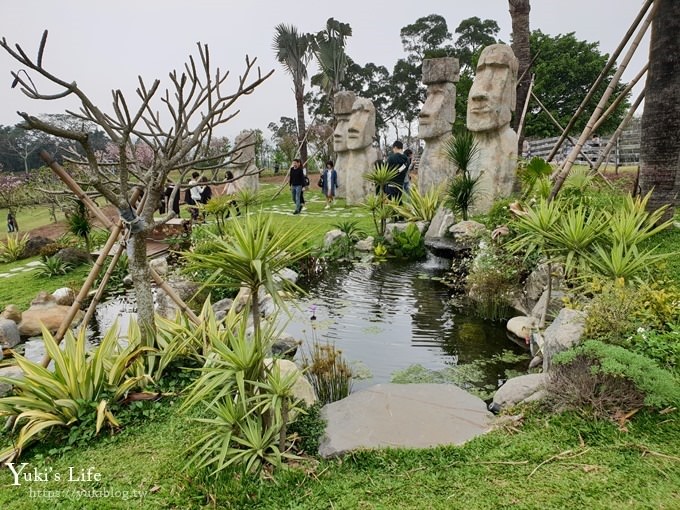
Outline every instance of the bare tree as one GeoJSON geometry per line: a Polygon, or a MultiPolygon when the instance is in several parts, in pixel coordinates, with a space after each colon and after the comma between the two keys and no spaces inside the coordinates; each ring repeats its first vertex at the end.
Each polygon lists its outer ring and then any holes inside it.
{"type": "MultiPolygon", "coordinates": [[[[196,164],[206,162],[201,147],[215,128],[227,122],[239,113],[231,108],[240,97],[250,93],[272,74],[273,70],[263,75],[258,67],[253,78],[255,60],[245,57],[245,70],[237,80],[236,90],[230,93],[222,92],[230,72],[222,73],[216,68],[213,75],[207,45],[198,44],[199,63],[190,55],[181,73],[175,70],[169,73],[170,86],[161,94],[158,78],[149,87],[140,76],[136,93],[139,104],[135,109],[120,90],[112,90],[112,114],[101,110],[76,83],[67,81],[47,70],[43,63],[47,34],[45,30],[35,59],[30,58],[18,44],[12,48],[3,36],[0,44],[24,69],[13,73],[13,87],[20,85],[22,92],[34,100],[55,100],[74,95],[80,102],[79,112],[65,111],[71,115],[84,121],[82,129],[62,127],[21,112],[24,128],[37,130],[74,142],[79,150],[73,153],[73,162],[87,168],[87,184],[95,189],[117,208],[129,231],[128,248],[130,274],[134,283],[139,321],[148,346],[153,342],[155,328],[152,296],[145,238],[154,225],[154,213],[170,172],[179,171],[181,178],[196,164]],[[91,123],[100,128],[118,149],[118,161],[104,161],[101,154],[93,148],[87,127],[91,123]],[[136,186],[142,187],[145,201],[138,215],[128,203],[136,186]],[[153,150],[152,161],[142,163],[135,155],[135,145],[141,141],[153,150]],[[60,88],[55,94],[44,94],[35,83],[34,76],[60,88]],[[155,110],[158,100],[163,111],[155,110]]],[[[174,193],[180,192],[176,185],[174,193]]]]}

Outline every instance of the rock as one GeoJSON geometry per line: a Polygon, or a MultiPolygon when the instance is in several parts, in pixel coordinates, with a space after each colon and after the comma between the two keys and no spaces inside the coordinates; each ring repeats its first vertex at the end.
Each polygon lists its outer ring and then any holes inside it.
{"type": "Polygon", "coordinates": [[[362,252],[372,252],[374,248],[374,236],[370,236],[358,241],[355,245],[355,250],[362,252]]]}
{"type": "Polygon", "coordinates": [[[0,353],[3,348],[13,348],[20,343],[20,333],[16,322],[4,318],[0,318],[0,353]]]}
{"type": "Polygon", "coordinates": [[[90,261],[91,259],[90,254],[83,250],[76,248],[64,248],[55,254],[55,257],[59,258],[63,262],[72,266],[75,267],[90,261]]]}
{"type": "Polygon", "coordinates": [[[31,301],[31,307],[36,306],[51,306],[57,304],[56,299],[53,295],[48,292],[44,291],[40,291],[35,298],[31,301]]]}
{"type": "Polygon", "coordinates": [[[580,341],[585,328],[586,312],[567,308],[563,308],[544,333],[544,341],[542,349],[543,361],[543,371],[547,372],[551,365],[551,360],[555,353],[561,352],[577,345],[580,341]]]}
{"type": "Polygon", "coordinates": [[[75,300],[76,296],[75,291],[68,287],[63,287],[54,291],[52,294],[57,304],[65,306],[71,306],[75,300]]]}
{"type": "Polygon", "coordinates": [[[529,364],[529,369],[532,369],[537,367],[542,366],[543,360],[542,356],[536,356],[533,357],[529,364]]]}
{"type": "Polygon", "coordinates": [[[271,350],[273,356],[280,357],[284,357],[292,360],[295,357],[299,343],[292,335],[283,333],[273,343],[271,350]]]}
{"type": "Polygon", "coordinates": [[[440,206],[430,223],[429,227],[425,234],[425,240],[446,237],[449,229],[455,222],[455,215],[448,209],[443,206],[440,206]]]}
{"type": "Polygon", "coordinates": [[[533,317],[520,316],[518,317],[514,317],[508,320],[506,327],[508,331],[517,337],[528,341],[532,330],[538,326],[538,320],[533,317]]]}
{"type": "Polygon", "coordinates": [[[544,394],[544,389],[548,374],[542,373],[537,374],[529,374],[509,379],[498,390],[495,394],[492,402],[489,406],[490,410],[496,413],[507,407],[511,407],[520,403],[524,403],[542,398],[544,394]]]}
{"type": "MultiPolygon", "coordinates": [[[[201,288],[201,284],[182,279],[175,279],[167,282],[168,284],[183,302],[188,303],[193,299],[193,303],[199,303],[198,307],[203,303],[205,298],[200,295],[195,298],[194,297],[201,288]]],[[[179,308],[177,305],[162,288],[158,288],[156,296],[156,312],[163,317],[170,319],[174,319],[179,308]]]]}
{"type": "Polygon", "coordinates": [[[274,280],[278,282],[281,281],[287,281],[292,283],[296,283],[298,279],[298,273],[290,268],[285,268],[277,272],[274,276],[274,280]]]}
{"type": "Polygon", "coordinates": [[[22,314],[20,310],[17,306],[13,304],[8,304],[0,315],[0,317],[13,321],[18,324],[21,320],[22,314]]]}
{"type": "Polygon", "coordinates": [[[24,250],[22,254],[22,258],[28,258],[40,254],[40,250],[45,246],[54,242],[50,239],[45,237],[40,236],[36,236],[29,239],[24,250]]]}
{"type": "MultiPolygon", "coordinates": [[[[56,304],[53,297],[48,294],[52,301],[44,304],[32,304],[31,307],[22,314],[22,319],[18,326],[21,337],[27,337],[38,336],[42,334],[41,323],[53,334],[58,330],[64,318],[70,311],[70,307],[56,304]]],[[[76,325],[83,317],[83,312],[78,310],[71,325],[76,325]]]]}
{"type": "Polygon", "coordinates": [[[127,274],[123,279],[123,283],[124,287],[129,288],[133,287],[134,283],[132,278],[131,275],[127,274]]]}
{"type": "Polygon", "coordinates": [[[490,430],[493,417],[482,400],[453,385],[447,384],[380,384],[352,394],[345,399],[323,406],[322,417],[328,422],[318,452],[323,458],[335,457],[356,449],[389,447],[422,448],[453,444],[461,444],[474,437],[490,430]]]}
{"type": "MultiPolygon", "coordinates": [[[[16,379],[22,379],[24,376],[22,369],[15,365],[11,365],[6,367],[0,368],[0,377],[6,377],[16,379]]],[[[6,395],[11,392],[13,385],[7,382],[0,381],[0,397],[6,395]]]]}
{"type": "MultiPolygon", "coordinates": [[[[546,322],[553,320],[564,305],[563,299],[566,295],[563,291],[552,289],[550,295],[550,303],[546,315],[546,322]]],[[[548,291],[546,289],[532,310],[531,314],[533,317],[540,318],[545,308],[548,297],[548,291]]]]}
{"type": "Polygon", "coordinates": [[[153,269],[162,277],[167,276],[169,269],[168,263],[166,257],[161,257],[157,258],[149,260],[149,267],[153,269]]]}
{"type": "Polygon", "coordinates": [[[216,302],[212,306],[212,308],[215,313],[222,312],[228,312],[231,308],[235,300],[229,298],[225,298],[216,302]]]}
{"type": "Polygon", "coordinates": [[[441,258],[452,259],[461,259],[469,255],[471,251],[471,247],[449,237],[431,238],[425,238],[425,247],[434,255],[441,258]]]}
{"type": "Polygon", "coordinates": [[[282,377],[284,377],[291,373],[297,373],[298,375],[297,379],[293,387],[292,392],[294,398],[303,400],[309,406],[313,405],[317,400],[314,390],[312,386],[294,362],[284,359],[274,359],[268,358],[264,360],[267,366],[271,366],[272,361],[280,368],[282,377]]]}
{"type": "Polygon", "coordinates": [[[457,240],[463,242],[474,243],[478,237],[482,232],[486,231],[486,227],[482,224],[471,220],[466,220],[457,223],[448,228],[448,232],[457,240]]]}
{"type": "Polygon", "coordinates": [[[327,250],[341,238],[346,237],[345,233],[338,229],[333,230],[329,231],[325,234],[323,244],[323,248],[327,250]]]}

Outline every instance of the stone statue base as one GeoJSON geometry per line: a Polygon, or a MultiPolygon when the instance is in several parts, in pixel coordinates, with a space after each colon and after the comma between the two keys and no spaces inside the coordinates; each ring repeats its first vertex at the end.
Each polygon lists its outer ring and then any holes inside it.
{"type": "Polygon", "coordinates": [[[419,161],[418,168],[418,189],[421,194],[426,194],[429,190],[449,181],[453,178],[456,173],[456,167],[448,158],[445,150],[446,142],[452,136],[448,133],[435,138],[426,139],[425,147],[419,161]]]}
{"type": "Polygon", "coordinates": [[[472,209],[473,214],[483,214],[489,212],[495,200],[510,196],[513,191],[516,178],[517,158],[517,135],[509,126],[500,131],[474,132],[478,144],[479,152],[470,165],[469,171],[472,177],[481,176],[478,185],[478,197],[472,209]]]}
{"type": "Polygon", "coordinates": [[[365,175],[373,170],[377,157],[377,152],[373,147],[369,146],[361,150],[355,151],[349,151],[344,172],[344,177],[338,179],[342,182],[340,188],[344,187],[344,193],[347,205],[357,205],[363,203],[367,195],[375,192],[372,184],[364,179],[365,175]]]}

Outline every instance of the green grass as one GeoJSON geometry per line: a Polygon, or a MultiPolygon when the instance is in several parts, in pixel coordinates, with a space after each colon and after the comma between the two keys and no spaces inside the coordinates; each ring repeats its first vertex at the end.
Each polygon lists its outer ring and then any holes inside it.
{"type": "MultiPolygon", "coordinates": [[[[26,272],[21,272],[10,277],[0,279],[0,311],[8,304],[14,304],[23,310],[27,309],[31,302],[41,290],[52,292],[61,287],[72,287],[76,289],[80,288],[90,270],[91,265],[83,265],[66,274],[52,277],[34,277],[34,271],[26,272]]],[[[40,256],[36,256],[7,264],[0,264],[0,273],[8,272],[12,268],[24,266],[28,262],[40,260],[40,256]]]]}
{"type": "Polygon", "coordinates": [[[342,460],[319,461],[306,460],[276,474],[276,482],[245,479],[235,473],[228,473],[216,481],[183,470],[187,449],[196,435],[195,425],[176,413],[173,406],[151,423],[126,428],[116,436],[103,438],[84,448],[54,455],[49,453],[49,446],[34,449],[21,458],[29,467],[66,475],[70,466],[78,470],[92,467],[101,474],[101,482],[25,482],[19,487],[11,486],[12,478],[7,468],[0,469],[0,509],[100,509],[155,508],[349,509],[510,509],[597,509],[680,508],[680,422],[677,412],[665,416],[642,414],[622,429],[610,422],[585,420],[574,415],[546,417],[532,412],[520,430],[495,431],[475,439],[461,447],[445,447],[422,450],[387,450],[349,454],[342,460]],[[137,490],[147,494],[128,501],[116,497],[83,499],[75,503],[64,498],[30,498],[30,488],[53,491],[106,489],[121,493],[137,490]]]}
{"type": "MultiPolygon", "coordinates": [[[[53,222],[50,216],[48,207],[40,205],[34,206],[24,207],[20,209],[17,215],[17,222],[19,226],[20,232],[26,232],[35,228],[46,226],[53,222]]],[[[0,209],[0,219],[2,219],[2,225],[0,229],[1,233],[0,238],[4,239],[6,235],[6,227],[7,209],[0,209]]],[[[57,220],[64,220],[64,214],[58,211],[57,220]]]]}

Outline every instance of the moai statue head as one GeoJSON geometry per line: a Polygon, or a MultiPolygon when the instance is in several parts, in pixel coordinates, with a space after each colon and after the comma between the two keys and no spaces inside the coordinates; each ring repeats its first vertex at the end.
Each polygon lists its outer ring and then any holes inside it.
{"type": "Polygon", "coordinates": [[[370,100],[358,97],[353,103],[351,117],[350,116],[347,132],[347,148],[350,150],[360,150],[371,145],[376,132],[376,128],[375,124],[376,118],[375,108],[373,104],[370,100]]]}
{"type": "Polygon", "coordinates": [[[470,131],[480,132],[498,130],[506,126],[510,123],[516,100],[516,87],[518,67],[518,61],[510,47],[503,44],[495,44],[485,48],[480,55],[477,66],[474,81],[469,93],[467,115],[467,126],[470,131]]]}
{"type": "Polygon", "coordinates": [[[423,60],[423,82],[427,87],[427,95],[426,100],[419,115],[419,126],[418,137],[425,140],[438,137],[445,134],[450,134],[455,118],[456,84],[459,78],[459,64],[457,59],[452,57],[428,59],[423,60]]]}
{"type": "Polygon", "coordinates": [[[233,164],[246,164],[255,160],[255,135],[254,131],[248,130],[243,130],[235,137],[235,151],[232,160],[233,164]]]}
{"type": "Polygon", "coordinates": [[[352,106],[356,98],[354,92],[346,91],[338,91],[334,97],[334,112],[337,122],[333,137],[333,148],[334,152],[342,152],[348,150],[347,143],[347,132],[349,124],[349,120],[352,112],[352,106]]]}

